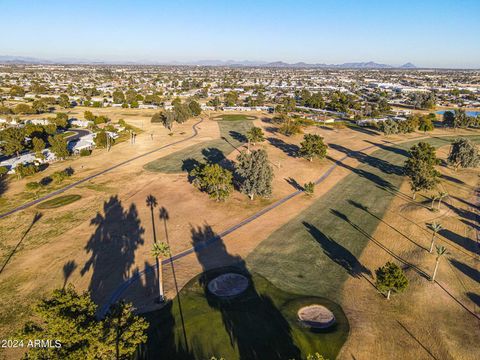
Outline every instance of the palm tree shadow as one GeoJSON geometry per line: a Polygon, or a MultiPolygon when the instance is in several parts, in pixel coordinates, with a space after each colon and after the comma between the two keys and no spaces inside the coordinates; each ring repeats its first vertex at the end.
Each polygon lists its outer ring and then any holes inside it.
{"type": "Polygon", "coordinates": [[[312,237],[320,244],[326,256],[346,270],[350,276],[357,278],[365,274],[372,277],[372,272],[362,264],[360,262],[350,251],[321,232],[318,228],[311,224],[304,221],[303,224],[312,237]]]}
{"type": "Polygon", "coordinates": [[[68,281],[68,280],[74,271],[78,266],[76,262],[73,260],[69,260],[64,264],[62,269],[63,271],[63,276],[64,280],[63,287],[64,289],[66,285],[68,281]]]}
{"type": "Polygon", "coordinates": [[[203,272],[199,279],[209,306],[220,312],[225,330],[229,337],[231,346],[238,348],[239,358],[244,360],[267,359],[282,359],[299,358],[300,352],[293,339],[290,326],[287,321],[269,296],[259,293],[255,287],[254,278],[247,268],[244,260],[239,256],[229,254],[223,241],[207,223],[202,226],[191,227],[192,244],[195,249],[196,256],[202,267],[203,272]],[[208,285],[211,280],[222,274],[234,272],[245,276],[249,282],[249,287],[242,294],[229,298],[218,297],[209,291],[208,285]]]}
{"type": "Polygon", "coordinates": [[[35,224],[42,218],[43,214],[39,212],[36,212],[33,219],[29,226],[24,233],[19,241],[7,257],[5,261],[0,269],[0,275],[4,270],[5,268],[19,248],[22,243],[35,224]]]}
{"type": "Polygon", "coordinates": [[[88,272],[92,272],[89,288],[92,299],[98,305],[105,304],[107,296],[113,293],[115,289],[129,279],[133,273],[132,267],[135,261],[135,254],[138,247],[144,244],[144,228],[140,225],[140,221],[135,203],[126,210],[117,196],[112,196],[103,204],[103,214],[99,212],[91,221],[91,225],[96,227],[84,249],[90,256],[79,273],[84,277],[88,272]]]}

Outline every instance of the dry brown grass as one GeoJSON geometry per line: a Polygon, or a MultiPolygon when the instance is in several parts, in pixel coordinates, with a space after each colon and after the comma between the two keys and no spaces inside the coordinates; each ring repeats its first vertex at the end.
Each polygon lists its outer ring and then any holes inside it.
{"type": "MultiPolygon", "coordinates": [[[[405,292],[387,301],[372,288],[371,284],[362,279],[349,278],[344,289],[344,309],[351,324],[351,334],[341,354],[341,359],[381,359],[400,358],[423,359],[475,359],[478,352],[478,332],[480,321],[458,304],[456,300],[460,301],[473,312],[480,316],[479,306],[468,297],[467,293],[479,294],[478,270],[479,262],[478,247],[471,246],[476,239],[472,226],[475,221],[475,190],[478,186],[479,170],[465,170],[455,174],[450,169],[442,168],[442,173],[457,180],[441,182],[452,196],[439,212],[433,212],[422,206],[413,206],[404,198],[397,197],[372,237],[409,262],[431,274],[435,263],[435,256],[426,251],[430,244],[431,234],[426,225],[435,219],[440,222],[446,230],[439,238],[438,244],[446,246],[449,252],[447,258],[442,260],[437,279],[451,294],[446,293],[442,288],[423,277],[411,268],[406,271],[411,284],[405,292]],[[462,263],[475,270],[465,272],[452,264],[462,263]],[[464,235],[463,242],[457,242],[464,235]],[[459,234],[458,238],[451,234],[459,234]]],[[[376,269],[387,261],[393,261],[392,257],[371,241],[359,260],[370,269],[376,269]]],[[[410,190],[406,182],[400,190],[406,194],[410,190]]],[[[445,157],[447,149],[443,147],[438,153],[445,157]]]]}

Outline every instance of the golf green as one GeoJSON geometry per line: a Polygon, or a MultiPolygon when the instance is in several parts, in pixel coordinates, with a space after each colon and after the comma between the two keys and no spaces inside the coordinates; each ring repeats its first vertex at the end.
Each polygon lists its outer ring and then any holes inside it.
{"type": "Polygon", "coordinates": [[[148,339],[143,355],[150,359],[209,359],[213,356],[230,360],[239,359],[304,359],[309,354],[319,352],[327,358],[334,359],[348,337],[349,327],[348,322],[340,306],[324,298],[298,295],[286,292],[274,286],[262,276],[234,267],[216,269],[200,275],[191,280],[180,292],[179,296],[160,310],[144,315],[150,323],[148,339]],[[248,277],[250,284],[249,288],[242,294],[230,299],[217,298],[207,290],[207,283],[215,277],[226,272],[236,272],[248,277]],[[335,314],[336,322],[330,329],[314,330],[303,326],[297,319],[297,311],[302,307],[311,304],[319,304],[327,307],[335,314]],[[180,313],[178,299],[180,299],[182,313],[180,313]]]}

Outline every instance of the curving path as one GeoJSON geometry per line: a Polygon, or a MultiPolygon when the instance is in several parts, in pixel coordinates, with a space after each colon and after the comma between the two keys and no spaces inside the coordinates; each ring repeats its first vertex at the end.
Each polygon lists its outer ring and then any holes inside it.
{"type": "Polygon", "coordinates": [[[192,127],[193,131],[192,135],[184,139],[168,144],[147,152],[134,157],[124,161],[99,172],[86,177],[71,184],[65,187],[48,194],[37,199],[26,203],[15,208],[7,212],[0,214],[0,219],[4,218],[15,213],[28,208],[62,193],[83,183],[100,176],[113,170],[130,163],[136,160],[156,152],[164,149],[187,141],[197,136],[198,132],[197,126],[204,121],[203,117],[201,120],[195,123],[192,127]]]}

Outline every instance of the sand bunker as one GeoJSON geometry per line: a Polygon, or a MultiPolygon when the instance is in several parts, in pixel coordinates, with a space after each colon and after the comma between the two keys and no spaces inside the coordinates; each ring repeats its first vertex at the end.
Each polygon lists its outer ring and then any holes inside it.
{"type": "Polygon", "coordinates": [[[335,318],[333,313],[327,308],[324,306],[315,304],[309,306],[303,307],[298,311],[297,315],[300,322],[306,326],[314,328],[327,328],[331,326],[335,323],[335,318]]]}
{"type": "Polygon", "coordinates": [[[213,294],[220,297],[230,297],[238,295],[244,292],[248,287],[249,283],[248,279],[244,276],[240,274],[234,273],[225,273],[215,278],[209,282],[208,286],[208,290],[213,294]]]}

